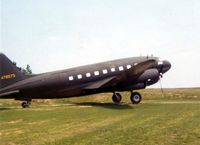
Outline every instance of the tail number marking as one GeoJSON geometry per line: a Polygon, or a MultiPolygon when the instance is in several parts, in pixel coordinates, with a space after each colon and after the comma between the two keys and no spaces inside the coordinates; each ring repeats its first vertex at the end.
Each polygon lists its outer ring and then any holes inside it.
{"type": "Polygon", "coordinates": [[[9,75],[4,75],[0,77],[1,79],[2,80],[14,78],[17,76],[14,74],[7,74],[9,75]]]}

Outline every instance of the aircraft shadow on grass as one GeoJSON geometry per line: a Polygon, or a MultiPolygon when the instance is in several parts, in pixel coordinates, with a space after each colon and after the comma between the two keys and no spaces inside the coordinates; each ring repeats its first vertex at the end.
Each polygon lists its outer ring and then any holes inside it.
{"type": "Polygon", "coordinates": [[[133,106],[128,104],[115,104],[111,103],[97,102],[82,102],[80,103],[73,103],[74,105],[81,106],[91,106],[100,107],[112,109],[133,109],[133,106]]]}
{"type": "MultiPolygon", "coordinates": [[[[78,106],[93,107],[101,107],[111,109],[133,109],[133,105],[131,104],[127,104],[123,103],[119,104],[108,103],[102,102],[82,102],[78,103],[71,103],[74,105],[78,107],[78,106]]],[[[17,109],[19,107],[0,107],[0,111],[11,110],[17,109]]]]}
{"type": "Polygon", "coordinates": [[[8,110],[15,109],[15,108],[6,107],[2,107],[1,109],[0,107],[0,111],[8,110]]]}

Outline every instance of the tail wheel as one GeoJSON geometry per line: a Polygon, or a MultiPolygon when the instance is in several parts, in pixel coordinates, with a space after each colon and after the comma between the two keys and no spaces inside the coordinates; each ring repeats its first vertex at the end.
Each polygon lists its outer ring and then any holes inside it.
{"type": "Polygon", "coordinates": [[[141,102],[142,98],[143,97],[139,94],[141,93],[136,92],[132,92],[134,93],[131,93],[131,95],[130,99],[133,104],[139,104],[141,102]]]}
{"type": "Polygon", "coordinates": [[[113,102],[116,103],[120,103],[122,98],[120,94],[118,93],[114,93],[112,97],[113,102]]]}

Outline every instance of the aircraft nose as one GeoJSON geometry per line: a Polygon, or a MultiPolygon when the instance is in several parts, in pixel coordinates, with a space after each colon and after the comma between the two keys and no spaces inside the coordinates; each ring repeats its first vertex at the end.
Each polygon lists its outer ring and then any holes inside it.
{"type": "Polygon", "coordinates": [[[169,61],[165,60],[164,59],[162,66],[163,64],[161,71],[162,75],[163,74],[168,71],[171,67],[171,63],[169,61]]]}

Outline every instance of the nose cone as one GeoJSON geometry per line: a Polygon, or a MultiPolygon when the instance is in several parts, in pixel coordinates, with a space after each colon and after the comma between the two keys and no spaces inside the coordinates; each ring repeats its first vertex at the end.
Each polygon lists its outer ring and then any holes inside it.
{"type": "Polygon", "coordinates": [[[162,68],[161,73],[165,74],[163,73],[166,73],[171,67],[171,63],[169,61],[165,60],[164,59],[162,68]]]}

